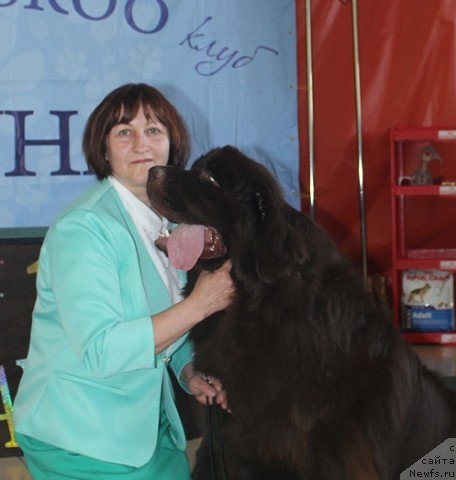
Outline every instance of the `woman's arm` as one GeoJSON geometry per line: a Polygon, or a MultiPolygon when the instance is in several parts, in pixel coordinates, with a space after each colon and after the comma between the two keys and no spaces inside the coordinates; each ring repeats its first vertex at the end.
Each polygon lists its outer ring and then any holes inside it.
{"type": "MultiPolygon", "coordinates": [[[[101,378],[132,370],[156,367],[156,355],[196,324],[212,313],[226,307],[233,289],[229,263],[215,272],[202,274],[192,294],[180,303],[152,316],[145,311],[143,317],[124,321],[124,310],[119,275],[120,261],[115,245],[123,241],[119,232],[112,232],[101,217],[93,212],[80,209],[65,216],[53,227],[45,243],[40,260],[40,271],[38,277],[38,286],[45,303],[55,301],[63,331],[75,352],[93,372],[97,376],[101,378]]],[[[44,310],[53,306],[42,305],[44,310]]]]}
{"type": "MultiPolygon", "coordinates": [[[[134,245],[129,237],[113,223],[108,226],[105,220],[98,214],[85,209],[77,209],[70,212],[63,217],[50,229],[42,247],[37,281],[38,293],[35,315],[58,323],[57,331],[66,337],[73,350],[95,377],[104,378],[133,370],[156,367],[155,346],[153,340],[153,328],[146,302],[138,295],[138,300],[142,302],[136,318],[130,313],[127,322],[121,283],[121,268],[130,261],[119,257],[119,250],[125,255],[135,255],[134,245]]],[[[133,291],[140,286],[141,277],[130,278],[130,286],[133,291]]]]}
{"type": "Polygon", "coordinates": [[[232,264],[228,261],[217,270],[213,272],[202,272],[199,277],[191,294],[180,302],[160,313],[153,316],[152,321],[154,333],[156,353],[160,353],[181,336],[198,323],[217,311],[222,310],[230,304],[232,296],[234,292],[234,288],[230,272],[232,264]]]}

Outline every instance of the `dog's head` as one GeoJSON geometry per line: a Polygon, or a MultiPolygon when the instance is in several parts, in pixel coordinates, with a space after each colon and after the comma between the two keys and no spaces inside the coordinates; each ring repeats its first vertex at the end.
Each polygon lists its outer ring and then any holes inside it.
{"type": "Polygon", "coordinates": [[[173,222],[179,224],[205,226],[201,227],[183,227],[182,237],[187,236],[188,244],[179,243],[178,250],[189,250],[200,251],[199,261],[219,261],[230,255],[237,275],[254,276],[266,282],[271,282],[288,273],[307,258],[307,251],[294,224],[294,211],[284,200],[277,182],[265,167],[246,156],[235,148],[227,146],[211,151],[197,160],[189,172],[175,167],[153,167],[149,173],[148,194],[153,208],[173,222]]]}

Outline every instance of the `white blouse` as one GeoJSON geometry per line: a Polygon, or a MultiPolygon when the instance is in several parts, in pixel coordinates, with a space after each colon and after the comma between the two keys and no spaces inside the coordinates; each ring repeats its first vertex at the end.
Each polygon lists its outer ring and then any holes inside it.
{"type": "Polygon", "coordinates": [[[131,217],[136,228],[142,239],[147,250],[165,285],[170,294],[173,305],[182,299],[180,282],[177,271],[170,263],[167,256],[156,247],[154,241],[161,235],[168,231],[169,221],[160,217],[114,177],[110,175],[109,179],[119,196],[128,213],[131,217]]]}

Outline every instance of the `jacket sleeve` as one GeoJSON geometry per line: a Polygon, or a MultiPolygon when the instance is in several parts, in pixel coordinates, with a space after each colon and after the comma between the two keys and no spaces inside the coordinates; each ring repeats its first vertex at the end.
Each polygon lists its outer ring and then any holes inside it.
{"type": "Polygon", "coordinates": [[[190,339],[187,337],[186,341],[174,352],[171,358],[170,366],[174,373],[179,383],[184,390],[188,393],[191,393],[187,385],[181,377],[182,370],[185,365],[193,360],[193,345],[190,339]]]}
{"type": "MultiPolygon", "coordinates": [[[[125,318],[120,279],[123,259],[119,258],[118,253],[122,241],[127,242],[127,237],[114,233],[95,212],[80,209],[72,211],[58,221],[49,233],[43,254],[44,270],[48,277],[41,280],[50,287],[48,294],[55,296],[55,301],[62,327],[73,349],[95,376],[102,378],[137,369],[156,367],[154,334],[150,314],[145,308],[143,315],[136,318],[125,318]]],[[[132,288],[136,288],[133,281],[132,288]]]]}

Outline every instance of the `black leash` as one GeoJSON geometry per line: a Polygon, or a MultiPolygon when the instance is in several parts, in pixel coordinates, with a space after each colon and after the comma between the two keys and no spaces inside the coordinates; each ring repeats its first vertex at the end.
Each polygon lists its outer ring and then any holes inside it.
{"type": "Polygon", "coordinates": [[[211,399],[207,396],[206,416],[206,420],[208,431],[208,443],[211,472],[211,476],[212,480],[228,480],[225,465],[223,440],[220,428],[218,415],[219,413],[219,407],[215,401],[215,399],[211,399]],[[221,472],[219,477],[217,471],[221,472]],[[218,464],[219,469],[216,468],[218,464]]]}

